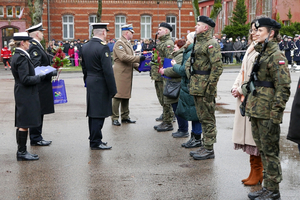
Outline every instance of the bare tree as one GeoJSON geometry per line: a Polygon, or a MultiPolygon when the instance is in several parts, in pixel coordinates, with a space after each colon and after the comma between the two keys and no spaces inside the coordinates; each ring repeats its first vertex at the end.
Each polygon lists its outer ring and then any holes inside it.
{"type": "Polygon", "coordinates": [[[97,18],[97,22],[101,22],[102,12],[102,0],[98,0],[98,5],[97,18]]]}
{"type": "Polygon", "coordinates": [[[35,25],[40,23],[42,22],[43,8],[43,1],[45,0],[28,0],[28,4],[27,2],[29,9],[29,15],[31,19],[31,25],[35,25]]]}

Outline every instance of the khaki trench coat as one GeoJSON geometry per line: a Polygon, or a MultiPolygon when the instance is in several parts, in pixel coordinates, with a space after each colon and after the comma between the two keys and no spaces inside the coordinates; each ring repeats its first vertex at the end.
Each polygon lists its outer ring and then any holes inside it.
{"type": "Polygon", "coordinates": [[[135,56],[130,42],[123,36],[115,43],[113,50],[114,68],[113,66],[114,73],[117,89],[117,94],[113,97],[118,98],[127,99],[131,98],[132,83],[133,73],[133,68],[138,68],[140,60],[140,56],[135,56]]]}
{"type": "MultiPolygon", "coordinates": [[[[251,122],[250,122],[248,117],[242,117],[240,113],[239,107],[241,103],[241,99],[238,96],[236,105],[235,114],[233,132],[233,138],[232,136],[233,143],[237,144],[246,145],[256,146],[256,145],[253,139],[251,128],[251,122]]],[[[252,53],[248,53],[249,49],[250,48],[248,48],[243,59],[242,66],[240,72],[237,77],[232,87],[232,89],[237,88],[240,94],[242,94],[241,84],[242,85],[243,84],[242,79],[242,74],[244,68],[244,81],[248,81],[253,67],[253,63],[255,59],[255,57],[259,54],[253,49],[252,53]]]]}

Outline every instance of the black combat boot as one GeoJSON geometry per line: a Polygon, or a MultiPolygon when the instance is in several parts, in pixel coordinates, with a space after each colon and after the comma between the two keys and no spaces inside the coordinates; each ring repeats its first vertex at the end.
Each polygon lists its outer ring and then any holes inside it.
{"type": "Polygon", "coordinates": [[[266,190],[263,194],[253,200],[280,200],[280,195],[279,191],[271,191],[267,189],[266,190]]]}
{"type": "Polygon", "coordinates": [[[163,114],[161,114],[160,117],[156,118],[156,121],[163,121],[163,114]]]}
{"type": "Polygon", "coordinates": [[[266,193],[267,189],[263,187],[261,190],[254,192],[250,192],[248,195],[248,197],[252,200],[253,200],[258,197],[264,194],[265,191],[266,193]]]}
{"type": "Polygon", "coordinates": [[[156,130],[157,130],[157,127],[162,125],[163,123],[164,122],[160,123],[159,125],[155,125],[153,128],[156,130]]]}
{"type": "Polygon", "coordinates": [[[173,126],[172,123],[168,123],[164,122],[162,124],[158,125],[157,129],[155,129],[159,132],[169,131],[173,130],[173,126]]]}
{"type": "Polygon", "coordinates": [[[189,132],[187,131],[185,132],[177,130],[177,132],[172,133],[172,136],[175,138],[184,138],[189,136],[189,132]]]}
{"type": "Polygon", "coordinates": [[[199,153],[193,155],[194,160],[202,160],[211,159],[215,157],[214,152],[214,150],[213,149],[209,150],[211,149],[207,149],[203,148],[205,149],[199,153]]]}
{"type": "Polygon", "coordinates": [[[205,150],[205,149],[202,145],[198,150],[194,151],[192,151],[190,152],[190,156],[193,157],[193,155],[198,154],[205,150]]]}
{"type": "Polygon", "coordinates": [[[34,154],[29,154],[31,153],[27,152],[26,142],[27,144],[28,131],[23,131],[17,130],[17,141],[18,145],[17,158],[18,161],[28,160],[29,161],[37,160],[39,159],[38,155],[34,154]]]}

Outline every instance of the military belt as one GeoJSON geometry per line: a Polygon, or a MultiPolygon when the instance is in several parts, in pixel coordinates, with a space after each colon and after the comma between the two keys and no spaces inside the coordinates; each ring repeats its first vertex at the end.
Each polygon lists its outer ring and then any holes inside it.
{"type": "Polygon", "coordinates": [[[260,87],[264,87],[275,88],[273,82],[263,81],[255,81],[254,84],[255,86],[260,87]]]}
{"type": "Polygon", "coordinates": [[[211,70],[207,71],[196,70],[192,71],[195,73],[193,74],[206,75],[210,75],[211,70]]]}

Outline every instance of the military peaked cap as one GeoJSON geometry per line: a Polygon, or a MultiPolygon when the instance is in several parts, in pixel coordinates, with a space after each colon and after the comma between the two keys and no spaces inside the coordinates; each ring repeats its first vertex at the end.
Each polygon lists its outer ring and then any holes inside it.
{"type": "Polygon", "coordinates": [[[205,23],[210,26],[213,27],[215,27],[215,22],[210,18],[206,16],[198,16],[197,18],[197,22],[201,22],[205,23]]]}
{"type": "Polygon", "coordinates": [[[262,18],[258,19],[255,23],[255,27],[257,28],[262,27],[268,27],[278,29],[282,28],[281,27],[280,23],[279,23],[276,21],[270,18],[262,18]]]}
{"type": "Polygon", "coordinates": [[[165,22],[163,22],[159,24],[159,27],[163,27],[169,29],[171,33],[173,30],[172,26],[165,22]]]}
{"type": "Polygon", "coordinates": [[[39,24],[33,26],[25,30],[26,32],[27,30],[29,34],[30,33],[36,31],[42,31],[46,30],[44,28],[43,30],[42,23],[39,23],[39,24]]]}
{"type": "Polygon", "coordinates": [[[105,30],[109,31],[107,27],[109,24],[110,23],[93,23],[91,24],[94,30],[95,29],[107,29],[105,30]]]}
{"type": "Polygon", "coordinates": [[[121,28],[122,31],[124,31],[128,30],[133,33],[134,33],[133,27],[132,24],[126,24],[128,25],[123,25],[121,28]]]}
{"type": "Polygon", "coordinates": [[[13,34],[13,40],[18,41],[27,40],[31,40],[32,38],[33,37],[29,37],[27,32],[17,32],[13,34]]]}

